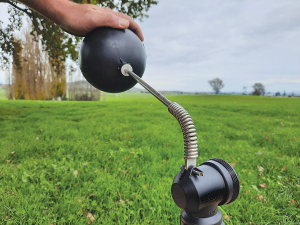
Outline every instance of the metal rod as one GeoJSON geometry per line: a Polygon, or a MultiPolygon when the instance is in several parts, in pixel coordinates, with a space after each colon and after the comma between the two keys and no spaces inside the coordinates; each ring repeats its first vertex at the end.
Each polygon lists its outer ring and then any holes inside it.
{"type": "Polygon", "coordinates": [[[157,91],[145,82],[137,75],[133,72],[127,69],[124,71],[126,72],[132,77],[140,84],[151,93],[159,100],[165,105],[168,107],[171,103],[171,101],[157,91]]]}
{"type": "Polygon", "coordinates": [[[137,75],[132,71],[132,67],[128,64],[124,64],[121,69],[121,73],[125,76],[131,76],[140,84],[152,94],[165,105],[167,106],[169,111],[178,121],[181,126],[183,132],[185,144],[185,156],[184,154],[185,162],[185,166],[186,170],[190,165],[196,166],[196,162],[198,155],[198,151],[197,136],[195,127],[193,122],[190,116],[186,110],[176,102],[172,102],[153,88],[144,81],[137,75]]]}

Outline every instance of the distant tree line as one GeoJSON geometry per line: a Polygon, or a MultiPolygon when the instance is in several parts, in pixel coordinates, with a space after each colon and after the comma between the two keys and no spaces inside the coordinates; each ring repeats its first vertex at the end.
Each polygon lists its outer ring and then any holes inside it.
{"type": "MultiPolygon", "coordinates": [[[[210,80],[208,82],[214,90],[215,94],[219,94],[221,89],[225,86],[223,82],[224,81],[219,78],[214,78],[216,79],[210,80]]],[[[261,83],[255,83],[253,86],[254,91],[250,93],[251,95],[262,96],[266,93],[264,85],[261,83]]],[[[243,88],[243,94],[246,95],[247,89],[247,88],[245,85],[243,88]]],[[[280,92],[276,92],[275,96],[280,96],[280,92]]],[[[286,94],[284,90],[283,96],[286,96],[286,94]]],[[[294,94],[293,92],[291,96],[294,96],[294,94]]]]}

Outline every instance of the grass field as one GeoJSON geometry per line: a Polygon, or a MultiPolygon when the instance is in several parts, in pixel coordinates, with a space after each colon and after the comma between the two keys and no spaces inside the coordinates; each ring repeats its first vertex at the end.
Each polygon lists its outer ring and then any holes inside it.
{"type": "Polygon", "coordinates": [[[1,88],[1,85],[0,87],[0,100],[6,100],[7,99],[5,95],[5,90],[1,88]]]}
{"type": "MultiPolygon", "coordinates": [[[[179,224],[180,209],[173,202],[170,190],[174,176],[180,171],[180,166],[184,164],[182,132],[176,119],[169,113],[164,105],[149,95],[130,95],[122,94],[117,97],[107,96],[107,102],[4,101],[0,101],[0,224],[87,224],[94,219],[93,224],[179,224]]],[[[194,120],[198,135],[199,149],[198,164],[211,158],[221,158],[231,163],[238,174],[241,184],[240,195],[234,203],[220,207],[226,224],[300,224],[300,99],[239,96],[170,96],[170,100],[178,102],[188,111],[194,120]]]]}

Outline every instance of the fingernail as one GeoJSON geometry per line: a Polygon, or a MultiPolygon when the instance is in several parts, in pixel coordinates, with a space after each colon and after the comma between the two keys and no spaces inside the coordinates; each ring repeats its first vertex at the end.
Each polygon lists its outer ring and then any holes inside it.
{"type": "Polygon", "coordinates": [[[129,21],[128,20],[123,18],[119,18],[119,22],[120,26],[125,27],[129,26],[129,21]]]}

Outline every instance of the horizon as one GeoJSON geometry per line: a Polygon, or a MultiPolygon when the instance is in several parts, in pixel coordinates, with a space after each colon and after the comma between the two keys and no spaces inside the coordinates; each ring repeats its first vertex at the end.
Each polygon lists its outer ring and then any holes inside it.
{"type": "MultiPolygon", "coordinates": [[[[187,91],[177,90],[173,89],[175,90],[156,90],[159,92],[171,92],[169,93],[176,92],[182,92],[183,95],[186,94],[205,95],[208,94],[215,94],[215,91],[187,91]]],[[[136,89],[136,90],[132,92],[140,93],[151,93],[143,87],[135,87],[139,84],[137,82],[137,85],[126,91],[124,91],[124,93],[133,91],[132,90],[132,89],[136,89]]],[[[243,95],[243,94],[247,95],[251,95],[251,94],[254,90],[253,91],[239,92],[223,92],[221,91],[217,94],[222,95],[227,95],[225,94],[232,95],[243,95]]],[[[297,97],[300,96],[300,91],[298,92],[293,92],[295,91],[290,92],[285,91],[283,92],[280,92],[280,96],[284,96],[283,94],[285,93],[286,98],[287,97],[293,94],[297,97]]],[[[80,80],[76,81],[68,82],[66,83],[69,84],[75,82],[84,81],[88,82],[85,80],[80,80]]],[[[274,94],[274,95],[278,92],[267,92],[264,94],[274,94]]],[[[5,85],[9,85],[7,84],[0,83],[0,86],[5,85]]],[[[118,93],[109,93],[112,94],[120,94],[118,93]]],[[[110,92],[105,92],[108,93],[110,92]]]]}
{"type": "MultiPolygon", "coordinates": [[[[174,0],[171,5],[168,1],[164,0],[159,2],[157,6],[152,6],[148,13],[149,17],[142,22],[137,21],[144,33],[145,39],[144,43],[147,55],[147,64],[143,79],[157,90],[177,90],[197,92],[213,92],[208,81],[218,77],[224,81],[225,86],[222,90],[227,93],[236,92],[243,92],[243,87],[247,86],[247,92],[251,92],[253,84],[259,82],[265,86],[266,92],[277,93],[275,92],[300,93],[300,23],[296,23],[300,20],[300,2],[295,2],[291,0],[275,1],[267,0],[256,2],[247,0],[242,2],[235,0],[228,2],[223,2],[219,0],[214,0],[207,2],[192,1],[187,3],[179,0],[174,0]]],[[[0,12],[0,20],[7,20],[6,7],[1,7],[0,12]]],[[[0,71],[0,83],[6,83],[4,72],[0,71]]],[[[137,83],[136,88],[142,88],[137,83]]]]}

